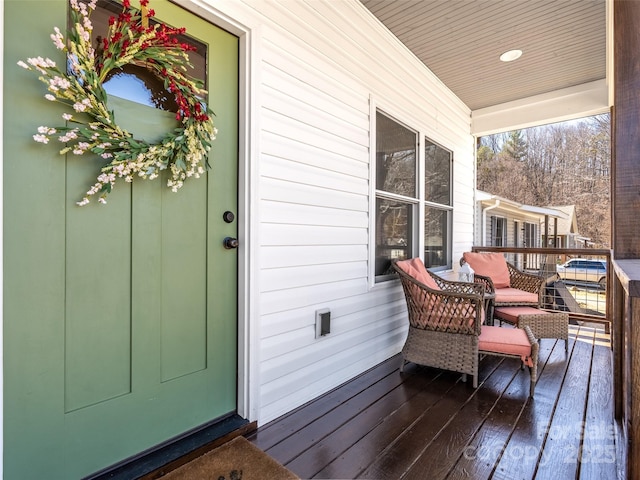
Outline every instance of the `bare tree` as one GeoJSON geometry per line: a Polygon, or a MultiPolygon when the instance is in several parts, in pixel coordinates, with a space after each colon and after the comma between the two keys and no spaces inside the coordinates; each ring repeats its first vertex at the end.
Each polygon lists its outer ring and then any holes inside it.
{"type": "Polygon", "coordinates": [[[610,115],[600,115],[577,122],[560,123],[484,137],[478,143],[478,166],[477,185],[479,189],[523,203],[540,206],[567,205],[575,204],[579,222],[580,233],[590,238],[600,246],[610,246],[610,115]]]}

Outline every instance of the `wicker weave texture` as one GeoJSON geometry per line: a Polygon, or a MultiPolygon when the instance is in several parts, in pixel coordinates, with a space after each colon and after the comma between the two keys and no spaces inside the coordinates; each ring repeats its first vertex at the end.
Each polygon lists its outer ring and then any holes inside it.
{"type": "Polygon", "coordinates": [[[519,326],[523,327],[527,324],[537,338],[554,338],[566,340],[568,339],[568,313],[549,313],[551,314],[535,315],[524,315],[519,318],[519,326]]]}
{"type": "Polygon", "coordinates": [[[399,275],[405,295],[410,326],[406,342],[403,348],[403,365],[407,361],[431,367],[473,375],[474,385],[477,380],[478,358],[478,337],[480,333],[483,303],[484,289],[481,285],[457,282],[449,282],[436,276],[434,278],[442,290],[431,289],[406,273],[393,262],[393,267],[399,275]]]}
{"type": "Polygon", "coordinates": [[[510,286],[527,292],[540,294],[544,282],[544,278],[540,276],[523,272],[519,270],[513,265],[507,261],[507,266],[509,270],[510,280],[510,286]]]}
{"type": "Polygon", "coordinates": [[[426,330],[410,326],[406,342],[402,351],[404,361],[432,367],[471,375],[476,379],[478,368],[478,337],[474,335],[467,335],[426,330]]]}
{"type": "MultiPolygon", "coordinates": [[[[568,350],[569,326],[569,317],[568,313],[560,312],[548,312],[537,314],[523,314],[518,316],[518,320],[516,324],[519,328],[523,328],[528,325],[536,338],[551,338],[565,340],[565,350],[568,350]]],[[[511,324],[511,322],[505,318],[501,317],[499,308],[494,311],[494,316],[511,324]]]]}
{"type": "MultiPolygon", "coordinates": [[[[515,288],[520,290],[538,295],[538,302],[493,302],[495,307],[506,306],[540,306],[542,303],[544,278],[540,276],[523,272],[510,263],[506,261],[509,272],[511,288],[515,288]]],[[[488,293],[495,293],[496,289],[490,277],[479,275],[475,275],[474,280],[476,283],[484,285],[485,289],[488,293]]]]}
{"type": "MultiPolygon", "coordinates": [[[[400,277],[404,291],[409,315],[409,321],[411,326],[422,329],[443,332],[473,335],[479,335],[482,315],[484,289],[480,285],[465,284],[465,292],[459,286],[453,290],[433,290],[410,276],[393,264],[400,277]]],[[[460,282],[445,282],[455,284],[460,282]]]]}
{"type": "MultiPolygon", "coordinates": [[[[409,362],[473,376],[473,386],[477,388],[479,356],[478,338],[480,334],[484,292],[484,286],[478,283],[450,282],[430,272],[441,290],[434,290],[404,272],[393,261],[392,265],[399,276],[405,295],[410,325],[407,338],[402,351],[404,364],[409,362]]],[[[532,396],[537,376],[538,344],[530,329],[526,328],[527,334],[532,346],[532,358],[534,366],[531,370],[531,385],[530,396],[532,396]]],[[[485,354],[496,355],[492,352],[481,352],[485,354]]]]}
{"type": "MultiPolygon", "coordinates": [[[[569,314],[562,312],[531,314],[525,314],[519,315],[516,325],[521,328],[525,326],[529,326],[536,338],[545,338],[568,339],[569,314]]],[[[496,308],[495,316],[510,323],[512,322],[500,316],[500,310],[496,308]]]]}

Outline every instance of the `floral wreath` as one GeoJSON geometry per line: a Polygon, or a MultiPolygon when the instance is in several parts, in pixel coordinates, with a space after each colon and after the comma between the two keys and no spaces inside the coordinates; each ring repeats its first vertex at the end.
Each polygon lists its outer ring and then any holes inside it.
{"type": "Polygon", "coordinates": [[[108,35],[95,50],[91,43],[92,26],[89,15],[95,10],[97,0],[86,3],[75,0],[70,0],[72,22],[67,34],[68,42],[56,26],[51,37],[55,46],[65,52],[69,71],[65,74],[51,59],[39,57],[17,62],[21,67],[39,72],[41,81],[48,85],[47,101],[60,101],[75,112],[61,115],[68,124],[63,127],[40,126],[33,140],[45,144],[55,136],[66,145],[59,153],[63,155],[71,152],[79,156],[89,151],[111,162],[102,168],[96,182],[77,204],[81,206],[88,204],[93,195],[99,194],[99,202],[104,204],[119,177],[130,183],[136,176],[150,180],[158,177],[162,170],[171,170],[167,185],[175,192],[182,187],[185,180],[190,177],[199,178],[209,166],[206,157],[217,132],[212,120],[213,113],[203,103],[205,92],[200,82],[186,75],[187,67],[192,67],[186,53],[196,48],[179,41],[178,36],[185,32],[184,28],[175,29],[162,24],[148,26],[148,19],[156,13],[146,8],[150,0],[140,0],[142,10],[132,8],[129,0],[123,0],[123,11],[116,17],[110,17],[108,35]],[[132,134],[117,125],[113,112],[107,109],[107,95],[102,85],[109,73],[129,64],[143,67],[164,81],[165,88],[174,95],[178,108],[176,116],[181,125],[165,135],[160,142],[154,144],[134,138],[132,134]]]}

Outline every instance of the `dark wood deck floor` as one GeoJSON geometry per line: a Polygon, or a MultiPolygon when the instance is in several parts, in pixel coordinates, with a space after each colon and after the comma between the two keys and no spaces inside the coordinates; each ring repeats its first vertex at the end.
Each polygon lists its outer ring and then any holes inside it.
{"type": "Polygon", "coordinates": [[[460,375],[408,364],[403,374],[399,373],[400,356],[390,359],[322,397],[260,428],[247,438],[302,478],[347,479],[507,479],[622,479],[621,466],[616,452],[617,430],[613,419],[612,364],[608,336],[601,330],[572,325],[568,354],[564,348],[564,342],[546,338],[541,341],[539,376],[533,401],[528,399],[529,373],[520,369],[518,360],[486,356],[481,362],[478,388],[474,390],[469,382],[461,382],[460,375]]]}

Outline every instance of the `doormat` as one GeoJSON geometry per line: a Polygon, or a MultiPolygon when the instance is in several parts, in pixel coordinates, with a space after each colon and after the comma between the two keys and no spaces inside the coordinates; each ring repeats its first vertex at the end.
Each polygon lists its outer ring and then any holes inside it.
{"type": "Polygon", "coordinates": [[[232,440],[184,465],[162,477],[163,480],[300,480],[298,477],[275,460],[243,437],[239,436],[232,440]]]}

